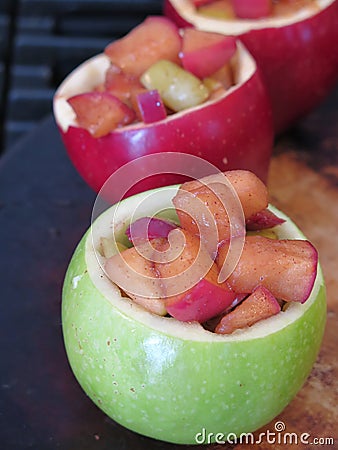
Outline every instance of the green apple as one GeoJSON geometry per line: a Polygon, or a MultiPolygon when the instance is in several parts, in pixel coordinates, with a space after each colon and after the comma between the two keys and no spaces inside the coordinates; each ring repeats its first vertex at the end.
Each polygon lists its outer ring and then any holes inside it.
{"type": "MultiPolygon", "coordinates": [[[[116,240],[123,243],[124,233],[135,210],[138,217],[149,216],[161,210],[171,220],[174,214],[171,201],[178,187],[152,190],[151,201],[144,201],[150,193],[144,193],[125,199],[99,216],[80,242],[72,258],[64,282],[62,309],[62,320],[65,346],[72,370],[83,389],[96,405],[117,422],[138,433],[169,442],[185,444],[201,443],[204,435],[210,435],[212,441],[218,433],[226,434],[251,432],[266,424],[282,411],[300,389],[308,376],[318,354],[325,326],[326,312],[325,286],[320,268],[310,297],[304,304],[290,302],[285,310],[248,328],[236,331],[230,335],[218,335],[206,330],[199,323],[183,323],[169,317],[161,317],[151,313],[121,295],[120,290],[105,275],[99,250],[101,238],[111,238],[114,232],[116,240]]],[[[271,206],[271,210],[287,221],[278,227],[278,237],[283,238],[305,239],[303,235],[288,217],[271,206]]]]}

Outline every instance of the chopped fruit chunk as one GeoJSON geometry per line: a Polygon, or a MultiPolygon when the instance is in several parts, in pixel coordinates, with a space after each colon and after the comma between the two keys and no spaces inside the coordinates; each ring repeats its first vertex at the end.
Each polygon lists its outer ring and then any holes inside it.
{"type": "Polygon", "coordinates": [[[128,74],[123,72],[117,65],[111,64],[106,73],[104,88],[107,91],[118,98],[122,101],[129,104],[131,99],[131,97],[134,93],[138,93],[144,89],[138,78],[133,75],[128,74]]]}
{"type": "Polygon", "coordinates": [[[165,105],[176,112],[201,104],[209,97],[209,92],[200,79],[195,76],[178,65],[168,60],[160,60],[154,64],[142,75],[140,80],[145,87],[150,90],[157,89],[160,94],[165,105]]]}
{"type": "MultiPolygon", "coordinates": [[[[227,280],[228,283],[235,292],[252,292],[260,284],[269,289],[276,298],[289,302],[293,301],[302,303],[306,301],[312,289],[316,276],[317,271],[318,255],[314,247],[308,241],[298,240],[281,240],[271,239],[261,236],[246,236],[244,248],[236,268],[227,280]]],[[[227,245],[223,244],[220,248],[216,262],[221,268],[227,253],[227,245]]]]}
{"type": "Polygon", "coordinates": [[[156,218],[143,217],[130,224],[126,231],[126,234],[129,240],[135,245],[136,243],[157,238],[163,237],[167,238],[170,231],[178,226],[171,221],[156,218]]]}
{"type": "Polygon", "coordinates": [[[118,40],[114,41],[106,47],[105,53],[113,63],[120,67],[123,71],[138,77],[153,64],[160,59],[166,59],[177,62],[179,61],[178,55],[181,48],[181,38],[177,27],[169,20],[164,17],[156,16],[151,16],[131,31],[124,37],[118,40]]]}
{"type": "Polygon", "coordinates": [[[232,0],[232,3],[235,13],[238,18],[249,19],[257,19],[270,16],[272,13],[272,0],[232,0]]]}
{"type": "Polygon", "coordinates": [[[133,122],[136,113],[116,97],[106,92],[88,92],[71,97],[67,100],[75,112],[77,120],[79,126],[85,128],[96,138],[104,136],[116,128],[133,122]]]}
{"type": "Polygon", "coordinates": [[[181,321],[195,321],[202,323],[218,315],[228,308],[233,302],[235,298],[235,294],[231,290],[226,288],[224,284],[222,285],[216,284],[208,280],[208,278],[204,278],[197,283],[196,285],[180,295],[167,299],[165,305],[166,303],[167,312],[173,317],[181,321]]]}
{"type": "MultiPolygon", "coordinates": [[[[212,176],[196,181],[187,182],[182,185],[173,200],[182,228],[188,230],[193,234],[199,234],[198,226],[196,222],[190,215],[185,212],[187,209],[187,203],[191,203],[191,195],[198,198],[201,202],[201,214],[205,214],[202,208],[203,204],[211,213],[211,219],[216,222],[219,237],[219,241],[228,239],[230,236],[230,228],[228,216],[220,199],[217,185],[218,175],[212,176]]],[[[249,217],[266,208],[268,201],[268,196],[266,187],[258,177],[250,172],[242,170],[224,172],[236,192],[242,205],[245,218],[249,217]]],[[[208,220],[206,216],[203,220],[208,220]]]]}
{"type": "Polygon", "coordinates": [[[213,73],[210,77],[210,79],[214,80],[217,82],[221,83],[221,84],[225,89],[229,89],[230,87],[234,85],[234,79],[233,70],[230,63],[226,63],[217,71],[213,73]]]}
{"type": "Polygon", "coordinates": [[[163,262],[155,263],[155,268],[161,279],[166,297],[165,303],[168,313],[177,319],[183,321],[194,321],[203,322],[219,314],[230,306],[237,295],[231,290],[226,283],[218,283],[218,270],[198,238],[183,230],[179,230],[183,233],[185,240],[184,246],[178,257],[168,262],[163,262]],[[176,295],[171,295],[173,287],[177,289],[178,283],[183,286],[176,295]],[[183,281],[178,281],[181,275],[183,281]],[[190,270],[194,265],[194,270],[190,270]]]}
{"type": "Polygon", "coordinates": [[[166,119],[167,115],[166,109],[164,105],[158,90],[154,90],[144,91],[137,94],[134,103],[134,108],[139,119],[145,123],[152,123],[161,120],[166,119]]]}
{"type": "Polygon", "coordinates": [[[286,221],[278,217],[271,211],[267,209],[265,209],[249,217],[246,221],[246,229],[252,231],[261,230],[274,227],[275,226],[280,225],[286,221]]]}
{"type": "Polygon", "coordinates": [[[268,289],[263,286],[258,286],[249,297],[248,297],[230,312],[223,316],[223,317],[216,327],[215,332],[219,334],[230,334],[238,329],[251,326],[255,323],[261,320],[266,319],[280,312],[281,308],[278,302],[268,289]]]}
{"type": "Polygon", "coordinates": [[[201,5],[198,9],[198,13],[203,15],[209,17],[222,20],[228,20],[236,18],[234,12],[231,2],[228,0],[217,0],[215,1],[209,3],[211,4],[201,5]]]}
{"type": "Polygon", "coordinates": [[[201,31],[193,28],[186,28],[183,37],[182,50],[180,54],[183,67],[196,76],[201,79],[209,76],[220,69],[224,64],[228,62],[235,53],[236,49],[236,39],[233,37],[220,34],[201,31]]]}
{"type": "Polygon", "coordinates": [[[136,303],[142,306],[149,311],[161,316],[166,315],[167,312],[165,307],[164,300],[161,296],[162,289],[161,284],[154,269],[153,263],[149,260],[140,255],[136,248],[132,247],[119,254],[114,255],[106,261],[105,269],[110,279],[123,289],[126,294],[136,303]],[[127,279],[129,286],[125,284],[127,279]]]}

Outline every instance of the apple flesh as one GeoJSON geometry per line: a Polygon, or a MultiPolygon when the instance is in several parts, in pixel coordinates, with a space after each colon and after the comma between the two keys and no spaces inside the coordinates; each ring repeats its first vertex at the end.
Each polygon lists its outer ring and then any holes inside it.
{"type": "Polygon", "coordinates": [[[151,66],[142,74],[141,79],[142,84],[149,90],[155,89],[158,90],[165,105],[175,112],[187,109],[199,105],[209,98],[209,92],[201,80],[192,74],[183,69],[180,65],[168,60],[159,60],[151,66]]]}
{"type": "MultiPolygon", "coordinates": [[[[257,286],[261,284],[271,291],[274,296],[287,302],[292,301],[303,303],[307,300],[313,287],[314,281],[316,277],[318,258],[318,254],[310,242],[298,240],[277,240],[258,235],[256,236],[247,236],[245,240],[244,248],[238,263],[235,269],[230,276],[227,281],[230,287],[236,292],[252,292],[257,286]]],[[[221,268],[228,251],[226,243],[220,247],[217,259],[217,265],[221,268]]]]}
{"type": "MultiPolygon", "coordinates": [[[[224,208],[221,199],[221,192],[218,190],[217,183],[220,177],[212,175],[204,179],[187,182],[181,185],[176,195],[173,199],[173,203],[175,207],[182,227],[191,233],[196,235],[200,234],[198,225],[192,216],[188,212],[193,199],[197,198],[210,212],[210,216],[206,216],[204,210],[202,210],[203,217],[200,217],[199,224],[205,224],[211,229],[212,223],[216,224],[219,241],[230,239],[230,225],[228,215],[224,208]]],[[[225,173],[226,177],[234,189],[237,195],[243,210],[244,218],[249,218],[265,209],[268,204],[268,194],[267,189],[263,182],[253,173],[242,170],[234,170],[225,173]]]]}
{"type": "Polygon", "coordinates": [[[251,294],[230,312],[223,316],[221,320],[217,325],[214,332],[221,334],[229,334],[239,329],[249,326],[251,326],[258,321],[266,319],[280,312],[281,308],[278,302],[271,292],[263,286],[258,285],[251,294]]]}
{"type": "Polygon", "coordinates": [[[177,28],[174,23],[164,17],[154,16],[150,16],[143,22],[124,37],[113,42],[106,47],[105,52],[113,64],[117,64],[122,70],[136,77],[140,77],[150,66],[160,59],[167,59],[178,62],[179,60],[179,52],[181,48],[181,39],[177,28]]]}
{"type": "Polygon", "coordinates": [[[125,73],[117,66],[112,63],[107,70],[104,82],[104,89],[125,103],[130,104],[132,97],[143,90],[145,89],[141,84],[136,76],[125,73]]]}
{"type": "Polygon", "coordinates": [[[273,212],[266,208],[266,209],[260,211],[250,216],[246,221],[246,229],[249,231],[263,230],[272,228],[276,226],[280,225],[285,222],[285,220],[276,216],[273,212]]]}
{"type": "MultiPolygon", "coordinates": [[[[160,262],[155,262],[155,270],[158,274],[161,281],[167,312],[173,317],[178,320],[204,322],[218,315],[231,305],[236,296],[226,283],[218,283],[218,271],[216,266],[198,237],[190,233],[187,230],[179,228],[184,237],[184,245],[178,257],[169,261],[165,260],[160,262]],[[180,275],[183,281],[182,288],[178,293],[171,295],[173,288],[172,284],[173,282],[175,291],[178,284],[177,280],[180,275]],[[193,274],[187,270],[195,264],[198,271],[201,271],[201,276],[199,273],[193,274]]],[[[168,247],[167,242],[163,246],[168,247]]]]}
{"type": "Polygon", "coordinates": [[[232,0],[231,2],[234,9],[235,14],[238,18],[249,19],[257,19],[267,17],[272,13],[272,0],[232,0]]]}
{"type": "Polygon", "coordinates": [[[164,300],[162,296],[162,286],[155,272],[154,265],[148,260],[140,255],[134,246],[125,250],[118,255],[113,255],[105,262],[105,269],[110,278],[120,285],[126,285],[120,282],[120,277],[133,279],[140,286],[142,283],[142,291],[133,292],[133,286],[127,287],[123,290],[136,304],[140,305],[152,313],[162,316],[167,313],[164,300]]]}
{"type": "Polygon", "coordinates": [[[135,117],[134,111],[116,97],[107,92],[89,92],[87,93],[79,94],[69,98],[67,101],[75,111],[79,125],[89,130],[89,131],[94,138],[98,138],[107,134],[108,131],[113,128],[117,128],[131,123],[135,117]]]}
{"type": "Polygon", "coordinates": [[[216,33],[205,33],[193,28],[187,28],[184,33],[182,45],[182,50],[180,53],[180,57],[184,68],[201,79],[209,76],[216,72],[229,61],[236,51],[236,42],[235,38],[216,33]]]}
{"type": "MultiPolygon", "coordinates": [[[[112,217],[116,214],[117,224],[125,221],[148,193],[128,198],[101,215],[80,242],[72,258],[64,281],[62,307],[62,323],[65,346],[71,367],[83,390],[103,412],[120,424],[138,433],[165,441],[183,444],[200,444],[203,428],[215,437],[218,432],[239,434],[253,431],[268,423],[281,412],[301,388],[310,372],[319,350],[325,326],[326,310],[324,281],[320,269],[309,299],[303,304],[291,302],[283,313],[229,335],[218,335],[205,330],[200,324],[181,322],[172,318],[156,316],[122,295],[121,291],[105,276],[97,254],[102,237],[111,238],[112,217]]],[[[160,208],[171,205],[172,191],[158,188],[156,198],[143,213],[151,218],[160,208]]],[[[274,213],[286,220],[277,230],[281,239],[304,239],[303,233],[284,215],[273,208],[274,213]]],[[[117,226],[114,230],[117,241],[123,241],[125,229],[117,226]]]]}
{"type": "Polygon", "coordinates": [[[338,76],[338,52],[333,50],[333,43],[338,42],[338,3],[334,0],[317,0],[315,9],[310,3],[308,8],[296,14],[278,18],[271,18],[247,21],[239,20],[221,20],[210,17],[203,17],[197,13],[195,8],[189,0],[166,0],[164,8],[165,14],[173,20],[180,26],[193,26],[198,29],[239,37],[254,57],[263,75],[273,108],[275,132],[279,133],[283,131],[315,107],[327,95],[337,82],[338,76]]]}

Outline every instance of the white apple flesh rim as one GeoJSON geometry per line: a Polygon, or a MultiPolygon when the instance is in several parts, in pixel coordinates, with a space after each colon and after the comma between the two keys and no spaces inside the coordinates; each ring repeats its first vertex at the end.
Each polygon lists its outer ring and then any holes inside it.
{"type": "MultiPolygon", "coordinates": [[[[97,219],[81,241],[71,261],[64,283],[62,309],[62,319],[64,338],[69,361],[76,377],[84,390],[100,409],[120,424],[141,434],[165,441],[184,444],[197,443],[196,437],[202,432],[217,434],[252,432],[267,423],[280,413],[300,389],[310,372],[319,350],[325,324],[326,310],[324,280],[319,266],[311,294],[305,303],[289,302],[281,312],[274,316],[228,335],[220,335],[207,330],[197,322],[184,323],[169,317],[162,317],[151,313],[121,294],[121,290],[107,278],[102,268],[105,261],[99,251],[102,238],[124,243],[127,239],[125,232],[136,209],[139,217],[148,217],[161,210],[170,221],[176,218],[171,201],[178,187],[155,189],[150,202],[146,202],[147,192],[129,198],[110,208],[97,219]]],[[[279,239],[304,239],[303,235],[287,216],[270,206],[271,210],[286,221],[275,230],[279,239]]]]}

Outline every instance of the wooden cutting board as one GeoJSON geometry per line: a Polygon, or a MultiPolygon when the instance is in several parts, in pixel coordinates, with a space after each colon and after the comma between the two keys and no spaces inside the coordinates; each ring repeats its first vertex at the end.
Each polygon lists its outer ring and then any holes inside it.
{"type": "MultiPolygon", "coordinates": [[[[274,432],[276,422],[281,421],[285,424],[285,432],[296,433],[299,439],[302,433],[310,433],[308,441],[312,442],[314,438],[334,438],[334,443],[318,446],[320,448],[338,449],[338,272],[338,111],[331,109],[330,114],[321,116],[321,111],[308,118],[304,125],[309,128],[310,134],[296,132],[280,140],[276,145],[271,165],[268,183],[271,197],[271,202],[292,218],[318,250],[327,288],[327,325],[320,353],[312,372],[302,389],[288,407],[272,422],[255,433],[256,437],[267,430],[274,432]],[[307,137],[306,141],[299,139],[299,135],[307,137]],[[321,132],[316,132],[316,125],[321,132]]],[[[260,449],[288,450],[317,448],[314,445],[293,442],[288,444],[268,442],[263,439],[262,444],[256,444],[251,448],[260,449]]],[[[238,450],[252,446],[243,444],[232,447],[238,450]]]]}

